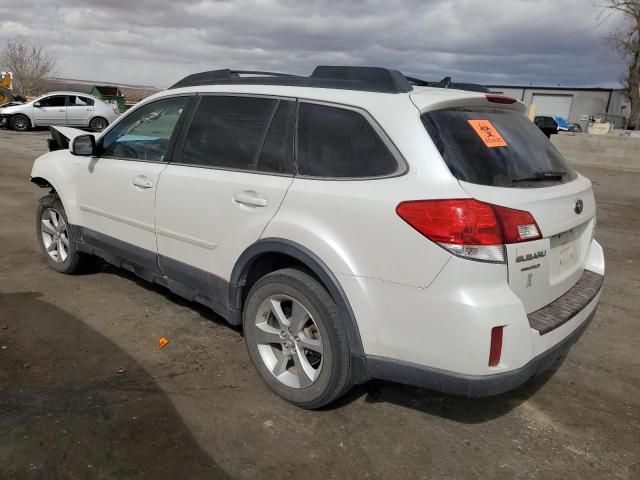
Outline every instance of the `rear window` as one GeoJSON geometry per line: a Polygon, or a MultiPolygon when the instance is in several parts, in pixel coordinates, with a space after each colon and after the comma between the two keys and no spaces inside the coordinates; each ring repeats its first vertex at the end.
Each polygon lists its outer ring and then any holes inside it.
{"type": "Polygon", "coordinates": [[[422,115],[422,121],[452,174],[458,179],[470,183],[491,186],[517,188],[543,187],[573,181],[577,176],[568,163],[540,130],[525,116],[517,112],[494,109],[475,109],[452,109],[429,112],[422,115]]]}

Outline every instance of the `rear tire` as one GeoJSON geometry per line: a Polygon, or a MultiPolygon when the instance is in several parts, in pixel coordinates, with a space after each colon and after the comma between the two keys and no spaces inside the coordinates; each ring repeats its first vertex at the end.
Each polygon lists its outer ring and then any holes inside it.
{"type": "Polygon", "coordinates": [[[109,124],[107,120],[105,118],[101,117],[94,117],[90,122],[89,126],[92,131],[100,132],[106,128],[109,124]]]}
{"type": "Polygon", "coordinates": [[[22,114],[17,114],[12,116],[10,122],[11,129],[18,131],[28,131],[31,127],[31,123],[28,117],[22,114]]]}
{"type": "Polygon", "coordinates": [[[77,250],[76,245],[75,230],[70,226],[62,203],[57,195],[51,194],[40,199],[37,210],[36,219],[36,226],[37,236],[41,250],[51,268],[59,272],[67,274],[74,274],[85,270],[93,264],[93,257],[77,250]]]}
{"type": "Polygon", "coordinates": [[[318,409],[330,403],[348,391],[351,386],[350,377],[350,353],[346,332],[335,303],[323,286],[306,273],[295,269],[282,269],[264,276],[253,285],[247,297],[243,314],[243,324],[246,344],[253,364],[265,383],[276,393],[287,401],[306,409],[318,409]]]}

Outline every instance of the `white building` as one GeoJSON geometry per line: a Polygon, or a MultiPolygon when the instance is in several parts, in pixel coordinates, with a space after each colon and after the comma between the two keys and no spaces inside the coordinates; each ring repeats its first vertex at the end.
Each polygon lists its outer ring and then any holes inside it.
{"type": "Polygon", "coordinates": [[[562,116],[572,122],[581,124],[584,128],[589,116],[602,117],[606,116],[609,120],[615,123],[616,128],[624,128],[630,113],[630,103],[622,89],[562,87],[517,86],[495,85],[486,86],[492,91],[516,98],[529,106],[535,105],[535,115],[541,115],[562,116]]]}

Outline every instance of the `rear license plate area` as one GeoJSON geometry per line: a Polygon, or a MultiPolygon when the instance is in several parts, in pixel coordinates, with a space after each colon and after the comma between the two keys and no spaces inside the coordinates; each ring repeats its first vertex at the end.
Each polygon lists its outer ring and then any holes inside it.
{"type": "Polygon", "coordinates": [[[575,270],[580,258],[579,246],[580,246],[578,233],[576,229],[572,229],[560,234],[550,237],[550,270],[551,278],[564,276],[573,273],[575,270]]]}

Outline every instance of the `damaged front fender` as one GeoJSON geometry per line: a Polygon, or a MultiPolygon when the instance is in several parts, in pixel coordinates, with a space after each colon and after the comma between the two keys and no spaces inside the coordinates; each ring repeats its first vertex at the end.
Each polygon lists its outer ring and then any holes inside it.
{"type": "Polygon", "coordinates": [[[82,135],[93,134],[82,130],[70,127],[52,126],[49,127],[52,139],[48,139],[48,145],[49,151],[68,149],[71,141],[76,137],[82,135]]]}

